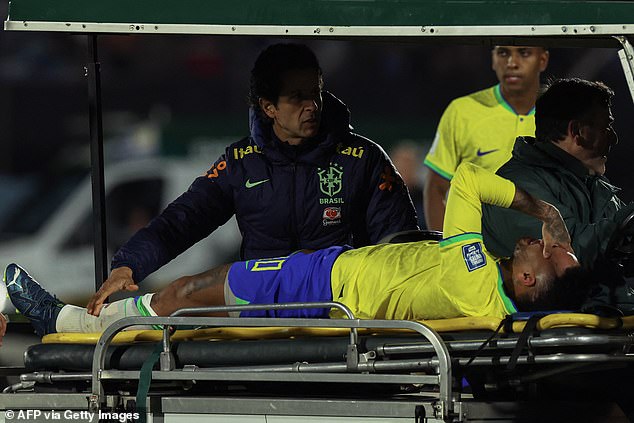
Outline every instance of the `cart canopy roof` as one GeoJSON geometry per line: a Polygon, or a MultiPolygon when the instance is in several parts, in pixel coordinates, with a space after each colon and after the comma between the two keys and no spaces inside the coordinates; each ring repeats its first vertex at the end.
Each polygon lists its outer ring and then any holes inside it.
{"type": "Polygon", "coordinates": [[[110,0],[106,2],[91,0],[11,0],[5,30],[52,31],[97,33],[169,33],[192,34],[301,36],[338,38],[356,37],[419,37],[426,39],[457,37],[472,39],[491,37],[528,37],[533,43],[536,37],[605,40],[616,35],[634,34],[634,1],[593,1],[539,0],[491,1],[457,0],[451,1],[429,0],[279,0],[266,2],[261,0],[240,0],[232,2],[213,0],[110,0]]]}

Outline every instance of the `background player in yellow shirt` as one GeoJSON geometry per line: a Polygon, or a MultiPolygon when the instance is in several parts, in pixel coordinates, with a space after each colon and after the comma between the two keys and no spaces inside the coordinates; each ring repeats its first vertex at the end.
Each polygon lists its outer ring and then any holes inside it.
{"type": "Polygon", "coordinates": [[[546,69],[549,57],[548,51],[541,47],[496,46],[492,51],[492,67],[496,74],[499,84],[452,101],[441,118],[434,141],[424,163],[429,170],[426,176],[423,199],[426,224],[428,229],[442,230],[445,202],[450,182],[460,162],[471,162],[494,172],[510,158],[515,139],[519,136],[533,136],[535,131],[534,108],[540,85],[540,73],[546,69]]]}
{"type": "MultiPolygon", "coordinates": [[[[383,244],[353,249],[338,246],[311,252],[299,251],[286,257],[252,260],[217,267],[202,274],[180,278],[158,293],[117,301],[104,307],[98,317],[87,314],[86,309],[64,304],[50,295],[22,269],[13,263],[5,270],[5,281],[10,298],[21,313],[30,318],[39,335],[55,332],[98,332],[122,317],[133,315],[168,315],[180,308],[243,303],[256,304],[334,300],[346,304],[358,318],[421,320],[465,316],[503,316],[519,311],[577,308],[584,297],[584,290],[578,288],[580,265],[571,251],[569,234],[557,209],[515,187],[513,183],[470,163],[465,163],[459,167],[452,181],[443,240],[400,244],[383,244]],[[519,240],[513,257],[499,262],[484,249],[481,233],[481,206],[483,202],[524,212],[543,221],[544,241],[526,238],[519,240]]],[[[244,312],[240,316],[328,317],[329,309],[308,309],[244,312]]]]}

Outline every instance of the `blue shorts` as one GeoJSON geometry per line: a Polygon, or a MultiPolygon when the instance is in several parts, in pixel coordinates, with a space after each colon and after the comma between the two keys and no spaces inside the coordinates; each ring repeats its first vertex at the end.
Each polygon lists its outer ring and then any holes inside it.
{"type": "MultiPolygon", "coordinates": [[[[234,263],[228,273],[227,282],[238,303],[265,304],[276,303],[332,301],[331,284],[331,271],[334,262],[339,255],[351,247],[345,246],[336,246],[310,253],[296,252],[286,257],[243,261],[234,263]]],[[[308,317],[315,318],[328,316],[329,309],[309,309],[256,311],[246,311],[241,313],[240,317],[308,317]]]]}

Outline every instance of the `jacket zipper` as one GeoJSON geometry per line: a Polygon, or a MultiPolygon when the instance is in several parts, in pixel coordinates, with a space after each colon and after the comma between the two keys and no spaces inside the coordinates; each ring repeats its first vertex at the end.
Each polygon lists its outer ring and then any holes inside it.
{"type": "Polygon", "coordinates": [[[299,248],[298,232],[297,227],[296,204],[296,173],[297,165],[294,160],[291,166],[292,172],[291,200],[290,203],[292,209],[290,214],[291,222],[291,240],[290,251],[291,253],[297,251],[299,248]]]}

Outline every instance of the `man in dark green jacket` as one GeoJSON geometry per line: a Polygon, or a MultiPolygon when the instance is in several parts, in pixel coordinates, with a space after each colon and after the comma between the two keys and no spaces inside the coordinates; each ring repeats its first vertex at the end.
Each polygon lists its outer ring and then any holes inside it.
{"type": "MultiPolygon", "coordinates": [[[[521,137],[516,140],[512,158],[497,171],[499,175],[510,180],[534,196],[552,204],[559,209],[571,234],[573,248],[584,268],[606,270],[605,254],[608,243],[620,223],[634,208],[634,204],[625,205],[617,196],[619,189],[609,183],[604,175],[608,152],[619,141],[612,127],[611,101],[614,92],[603,84],[574,78],[554,81],[536,102],[536,138],[521,137]]],[[[501,257],[512,255],[515,240],[522,236],[540,236],[541,227],[538,221],[510,210],[486,206],[483,210],[483,234],[485,245],[490,252],[501,257]]],[[[621,283],[611,293],[619,298],[611,300],[629,309],[625,304],[634,303],[634,295],[630,298],[628,285],[621,283]]]]}

